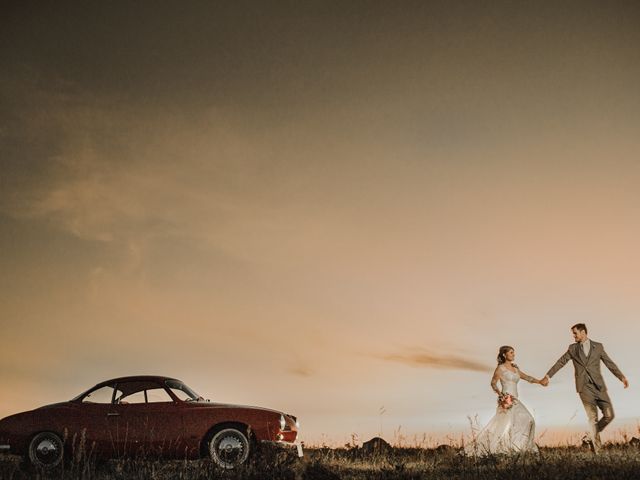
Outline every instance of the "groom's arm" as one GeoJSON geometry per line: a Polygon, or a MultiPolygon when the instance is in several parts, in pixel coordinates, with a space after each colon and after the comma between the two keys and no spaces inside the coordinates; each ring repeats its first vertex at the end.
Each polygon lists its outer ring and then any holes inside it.
{"type": "Polygon", "coordinates": [[[601,359],[608,369],[621,381],[625,384],[625,389],[628,385],[628,382],[626,378],[615,363],[611,359],[606,352],[603,346],[601,355],[601,359]]]}
{"type": "Polygon", "coordinates": [[[567,362],[571,359],[571,355],[568,349],[567,352],[559,358],[557,362],[552,366],[546,374],[546,377],[550,379],[556,373],[563,367],[565,366],[567,362]]]}

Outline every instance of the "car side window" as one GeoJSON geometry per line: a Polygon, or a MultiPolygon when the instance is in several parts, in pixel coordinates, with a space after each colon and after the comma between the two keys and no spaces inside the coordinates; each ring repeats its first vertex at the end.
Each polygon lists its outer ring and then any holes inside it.
{"type": "Polygon", "coordinates": [[[164,388],[158,388],[156,389],[151,389],[146,391],[147,395],[147,403],[151,403],[172,402],[173,400],[164,388]]]}
{"type": "Polygon", "coordinates": [[[114,390],[112,386],[104,386],[93,391],[86,395],[82,400],[83,403],[90,403],[109,404],[112,402],[113,394],[114,390]]]}
{"type": "Polygon", "coordinates": [[[157,383],[152,381],[131,381],[117,384],[117,390],[115,399],[115,403],[120,404],[139,404],[150,403],[173,402],[173,400],[166,390],[157,383]]]}
{"type": "Polygon", "coordinates": [[[125,397],[120,397],[118,403],[123,404],[135,404],[146,403],[144,393],[144,391],[140,391],[133,393],[125,397]]]}

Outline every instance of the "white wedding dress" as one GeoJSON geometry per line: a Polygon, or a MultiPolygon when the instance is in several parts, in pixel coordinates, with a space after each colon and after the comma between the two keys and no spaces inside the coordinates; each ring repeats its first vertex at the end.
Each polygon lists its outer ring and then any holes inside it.
{"type": "Polygon", "coordinates": [[[467,444],[464,449],[466,455],[484,455],[495,453],[537,452],[539,447],[534,443],[535,429],[535,420],[523,403],[518,400],[518,394],[517,385],[520,379],[519,371],[512,372],[503,365],[499,367],[499,377],[502,393],[513,395],[514,405],[509,409],[505,410],[498,406],[495,415],[480,433],[467,444]]]}

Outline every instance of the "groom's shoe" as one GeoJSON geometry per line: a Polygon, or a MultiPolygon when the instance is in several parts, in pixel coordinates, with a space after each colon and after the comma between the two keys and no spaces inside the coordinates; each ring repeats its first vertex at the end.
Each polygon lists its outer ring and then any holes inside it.
{"type": "Polygon", "coordinates": [[[596,433],[593,444],[594,446],[594,453],[598,454],[600,451],[602,447],[602,444],[599,432],[597,433],[596,433]]]}
{"type": "Polygon", "coordinates": [[[583,447],[588,448],[591,452],[595,454],[597,453],[597,449],[594,442],[589,435],[584,435],[581,440],[582,444],[583,447]]]}

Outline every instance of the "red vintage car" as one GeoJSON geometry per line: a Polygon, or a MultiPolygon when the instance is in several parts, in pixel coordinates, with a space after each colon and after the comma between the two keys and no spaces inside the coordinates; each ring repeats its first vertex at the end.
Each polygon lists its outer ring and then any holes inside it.
{"type": "Polygon", "coordinates": [[[301,446],[297,441],[299,424],[296,417],[277,411],[263,408],[215,403],[205,400],[180,380],[158,376],[134,376],[114,379],[102,382],[71,400],[41,407],[31,411],[16,414],[0,420],[0,451],[26,456],[37,468],[50,469],[60,464],[66,454],[70,456],[71,450],[82,444],[86,452],[99,458],[118,458],[145,455],[151,455],[163,458],[196,458],[209,456],[220,467],[230,469],[246,462],[250,454],[264,443],[297,448],[298,455],[302,456],[301,446]]]}

